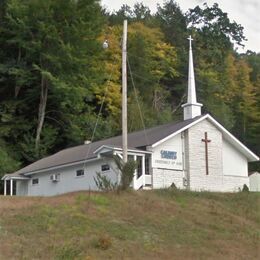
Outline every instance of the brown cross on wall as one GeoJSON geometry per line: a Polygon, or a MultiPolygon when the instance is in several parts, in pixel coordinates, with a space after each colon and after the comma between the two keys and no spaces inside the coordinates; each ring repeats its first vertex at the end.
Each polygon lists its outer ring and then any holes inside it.
{"type": "Polygon", "coordinates": [[[208,160],[208,143],[212,141],[210,140],[209,140],[207,136],[207,132],[205,132],[205,138],[200,141],[205,142],[205,152],[206,166],[206,175],[210,174],[209,173],[208,160]]]}

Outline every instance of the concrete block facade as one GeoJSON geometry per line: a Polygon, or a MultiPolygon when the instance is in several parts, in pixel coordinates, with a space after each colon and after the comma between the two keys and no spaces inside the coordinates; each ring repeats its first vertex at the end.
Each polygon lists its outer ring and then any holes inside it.
{"type": "Polygon", "coordinates": [[[159,168],[152,168],[152,187],[156,189],[170,187],[174,183],[178,188],[199,191],[233,192],[242,190],[244,183],[249,187],[249,179],[247,175],[247,161],[244,155],[240,153],[225,140],[223,138],[222,132],[213,124],[207,120],[204,120],[186,130],[180,135],[174,137],[166,141],[166,144],[162,144],[158,147],[168,146],[171,150],[178,150],[178,154],[183,153],[182,170],[159,168]],[[205,138],[205,131],[211,143],[208,143],[208,176],[206,173],[206,152],[205,143],[201,140],[205,138]],[[182,150],[180,147],[176,148],[175,146],[181,144],[172,141],[177,138],[181,139],[181,135],[183,139],[183,145],[182,150]]]}
{"type": "Polygon", "coordinates": [[[163,188],[167,188],[171,186],[174,183],[178,189],[183,189],[183,171],[179,171],[166,169],[153,168],[152,173],[152,187],[155,189],[163,188]]]}
{"type": "MultiPolygon", "coordinates": [[[[244,175],[225,175],[224,172],[235,172],[232,169],[232,165],[229,167],[229,171],[226,171],[227,165],[223,163],[223,154],[225,157],[225,153],[223,144],[224,142],[222,134],[216,127],[207,120],[204,120],[188,129],[186,143],[186,151],[189,155],[187,167],[187,170],[189,174],[189,185],[191,190],[202,191],[200,190],[211,191],[233,192],[243,188],[243,184],[249,185],[249,180],[247,176],[247,171],[243,171],[244,175]],[[207,132],[208,138],[212,142],[208,143],[208,165],[209,173],[207,176],[206,173],[205,143],[201,140],[205,138],[205,132],[207,132]]],[[[236,165],[237,155],[231,156],[230,159],[230,164],[236,165]]],[[[247,160],[242,160],[243,167],[247,167],[247,160]]],[[[241,163],[240,159],[237,163],[241,163]]],[[[240,157],[244,157],[241,154],[240,157]]]]}

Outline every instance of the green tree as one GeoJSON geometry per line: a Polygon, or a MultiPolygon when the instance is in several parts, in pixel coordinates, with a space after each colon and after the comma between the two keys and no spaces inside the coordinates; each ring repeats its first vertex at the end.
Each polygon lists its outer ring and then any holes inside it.
{"type": "Polygon", "coordinates": [[[133,16],[135,21],[143,21],[145,23],[149,20],[151,19],[151,12],[149,8],[150,7],[148,7],[144,5],[142,4],[144,3],[137,3],[134,5],[133,12],[133,16]]]}
{"type": "Polygon", "coordinates": [[[243,33],[243,27],[235,22],[231,22],[229,18],[227,13],[223,12],[219,7],[217,3],[213,4],[210,8],[205,2],[203,5],[203,9],[198,6],[197,5],[194,9],[190,9],[187,15],[188,22],[191,29],[195,29],[197,33],[198,33],[204,36],[203,39],[205,43],[209,46],[215,47],[217,45],[219,49],[226,50],[230,49],[232,46],[232,41],[239,45],[243,45],[243,41],[246,39],[243,33]]]}
{"type": "Polygon", "coordinates": [[[83,0],[75,1],[67,0],[25,1],[7,0],[4,14],[1,18],[1,34],[0,39],[2,64],[0,70],[2,81],[1,91],[5,96],[1,103],[2,109],[6,111],[9,116],[5,121],[8,125],[12,125],[13,132],[3,138],[10,139],[15,136],[14,141],[19,140],[21,154],[28,159],[33,160],[47,154],[56,146],[78,142],[86,136],[85,125],[82,121],[87,121],[87,117],[95,112],[91,107],[94,97],[92,93],[92,87],[100,81],[98,73],[98,61],[101,48],[100,43],[97,38],[101,31],[103,24],[99,3],[93,0],[83,0]],[[21,125],[13,127],[19,120],[21,125]]]}
{"type": "Polygon", "coordinates": [[[138,23],[134,23],[129,26],[128,41],[129,77],[129,103],[130,109],[129,116],[130,126],[132,125],[132,130],[141,125],[140,117],[137,117],[135,112],[131,111],[131,107],[135,110],[138,109],[137,104],[137,96],[140,103],[142,112],[143,112],[146,126],[150,126],[163,121],[168,121],[172,119],[171,109],[175,106],[170,97],[170,89],[167,85],[166,82],[178,76],[177,65],[177,55],[174,47],[164,42],[164,38],[160,28],[151,28],[139,22],[138,23]],[[136,90],[135,92],[133,84],[135,85],[136,90]]]}
{"type": "MultiPolygon", "coordinates": [[[[11,152],[6,149],[6,144],[2,142],[0,144],[0,180],[4,175],[8,173],[12,173],[13,171],[17,170],[19,166],[19,162],[15,159],[11,157],[10,153],[11,152]]],[[[0,181],[0,194],[4,193],[3,192],[3,183],[4,182],[0,181]]]]}
{"type": "Polygon", "coordinates": [[[232,95],[236,93],[237,89],[236,79],[231,76],[233,72],[236,74],[236,68],[232,61],[235,57],[234,47],[233,42],[241,46],[245,39],[243,32],[243,27],[235,22],[231,22],[228,17],[228,15],[219,8],[218,4],[213,4],[212,8],[205,4],[204,4],[202,9],[198,6],[193,9],[190,9],[187,14],[187,18],[189,30],[195,40],[193,45],[194,47],[196,75],[196,79],[198,88],[199,99],[204,105],[204,111],[209,111],[218,118],[221,123],[225,125],[228,129],[232,129],[235,123],[235,113],[230,102],[233,98],[232,95]]]}
{"type": "Polygon", "coordinates": [[[169,44],[175,47],[177,53],[177,57],[176,68],[179,72],[179,76],[167,81],[167,85],[171,86],[170,89],[171,95],[171,99],[175,102],[175,107],[174,109],[181,118],[182,111],[180,111],[180,105],[184,100],[184,94],[186,90],[187,84],[187,77],[188,55],[188,44],[187,39],[188,35],[187,24],[188,23],[187,18],[180,8],[177,2],[173,0],[167,0],[162,6],[158,6],[157,14],[156,12],[155,16],[156,22],[161,29],[164,35],[165,41],[169,44]]]}

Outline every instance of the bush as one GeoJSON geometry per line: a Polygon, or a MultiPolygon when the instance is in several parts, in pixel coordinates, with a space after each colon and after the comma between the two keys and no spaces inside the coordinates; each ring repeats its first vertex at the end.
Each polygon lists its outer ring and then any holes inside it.
{"type": "Polygon", "coordinates": [[[137,167],[137,165],[136,161],[132,160],[129,161],[125,163],[118,156],[114,156],[114,159],[117,166],[120,172],[120,184],[116,183],[113,183],[106,175],[102,175],[100,172],[96,173],[96,178],[94,178],[94,180],[99,190],[104,191],[109,191],[118,190],[116,191],[123,190],[127,190],[130,186],[133,180],[134,174],[137,167]]]}
{"type": "Polygon", "coordinates": [[[115,156],[114,159],[119,170],[121,175],[120,184],[118,187],[118,190],[127,190],[130,186],[133,180],[134,174],[137,167],[137,162],[133,160],[129,160],[129,161],[125,163],[117,156],[115,156]]]}
{"type": "Polygon", "coordinates": [[[110,248],[112,244],[111,238],[107,235],[103,234],[104,235],[101,235],[98,239],[96,243],[96,247],[102,249],[102,250],[106,250],[110,248]]]}
{"type": "Polygon", "coordinates": [[[99,190],[104,191],[112,191],[116,189],[118,185],[117,183],[110,182],[112,181],[105,175],[103,175],[99,172],[96,173],[96,178],[94,178],[94,180],[99,190]]]}
{"type": "Polygon", "coordinates": [[[249,189],[247,185],[245,184],[244,183],[242,190],[242,192],[249,192],[249,189]]]}

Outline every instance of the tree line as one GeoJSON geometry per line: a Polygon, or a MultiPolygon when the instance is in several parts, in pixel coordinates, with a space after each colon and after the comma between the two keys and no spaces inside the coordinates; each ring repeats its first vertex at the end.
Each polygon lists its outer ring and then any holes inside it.
{"type": "Polygon", "coordinates": [[[227,14],[221,10],[217,4],[198,6],[184,14],[177,2],[170,0],[159,6],[156,13],[152,14],[148,7],[139,2],[132,8],[124,4],[120,10],[112,13],[104,9],[97,0],[3,0],[0,4],[0,175],[11,172],[36,160],[70,146],[81,144],[92,138],[98,114],[99,118],[94,140],[120,134],[121,130],[121,40],[123,19],[127,19],[129,23],[128,40],[128,109],[129,131],[182,119],[182,110],[181,105],[185,100],[188,70],[188,43],[187,38],[190,34],[194,39],[193,43],[196,80],[199,102],[204,103],[203,112],[209,112],[221,123],[255,152],[259,154],[260,110],[260,54],[249,51],[244,54],[237,53],[236,46],[243,45],[246,39],[243,33],[243,27],[235,22],[230,21],[227,14]],[[109,42],[109,48],[104,50],[101,45],[105,39],[109,42]],[[142,116],[138,116],[141,108],[142,116]]]}

